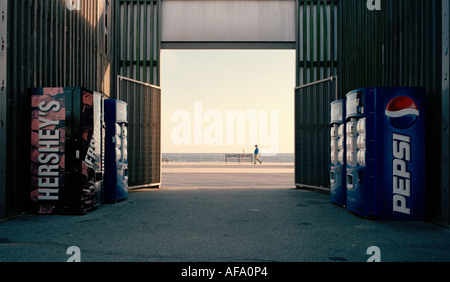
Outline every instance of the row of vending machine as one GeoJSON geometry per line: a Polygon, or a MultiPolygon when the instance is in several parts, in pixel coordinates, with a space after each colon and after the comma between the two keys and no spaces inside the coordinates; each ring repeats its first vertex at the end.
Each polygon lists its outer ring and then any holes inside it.
{"type": "Polygon", "coordinates": [[[343,99],[331,103],[331,168],[330,175],[331,199],[333,203],[345,207],[353,213],[365,217],[370,217],[388,220],[424,220],[426,215],[425,204],[426,191],[425,172],[425,92],[423,88],[418,88],[378,87],[380,88],[363,88],[352,91],[343,99]]]}
{"type": "Polygon", "coordinates": [[[120,201],[128,197],[128,139],[127,104],[122,101],[111,99],[105,99],[98,93],[82,88],[31,88],[31,178],[29,200],[30,212],[40,214],[84,214],[104,203],[120,201]]]}

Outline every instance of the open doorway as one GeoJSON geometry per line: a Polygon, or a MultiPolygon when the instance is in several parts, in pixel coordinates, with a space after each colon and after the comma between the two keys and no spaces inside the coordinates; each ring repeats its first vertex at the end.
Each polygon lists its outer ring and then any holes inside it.
{"type": "Polygon", "coordinates": [[[211,188],[215,187],[234,188],[294,187],[294,103],[293,90],[295,86],[295,50],[161,50],[161,86],[163,90],[162,101],[162,129],[163,187],[211,188]],[[258,145],[262,166],[254,157],[255,145],[258,145]],[[249,174],[257,175],[257,181],[253,178],[248,178],[249,174]]]}

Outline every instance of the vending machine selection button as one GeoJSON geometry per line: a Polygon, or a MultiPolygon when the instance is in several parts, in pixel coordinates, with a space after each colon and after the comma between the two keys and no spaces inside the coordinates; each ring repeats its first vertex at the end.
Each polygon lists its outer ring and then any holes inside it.
{"type": "Polygon", "coordinates": [[[127,137],[127,128],[125,124],[123,124],[122,127],[122,135],[123,137],[127,137]]]}
{"type": "Polygon", "coordinates": [[[345,125],[343,124],[339,126],[338,129],[338,135],[341,139],[342,138],[345,136],[344,132],[345,134],[344,129],[345,125]]]}
{"type": "Polygon", "coordinates": [[[122,151],[120,149],[116,149],[116,156],[117,160],[121,160],[122,158],[122,151]]]}
{"type": "Polygon", "coordinates": [[[121,136],[122,135],[122,131],[120,125],[118,124],[114,125],[116,126],[116,136],[121,136]]]}
{"type": "Polygon", "coordinates": [[[344,151],[339,151],[338,156],[338,160],[340,164],[344,164],[344,151]]]}
{"type": "Polygon", "coordinates": [[[122,139],[120,138],[115,138],[116,140],[116,148],[121,148],[122,146],[122,139]]]}
{"type": "Polygon", "coordinates": [[[357,130],[359,134],[362,134],[366,132],[366,118],[363,118],[359,120],[357,126],[357,130]]]}

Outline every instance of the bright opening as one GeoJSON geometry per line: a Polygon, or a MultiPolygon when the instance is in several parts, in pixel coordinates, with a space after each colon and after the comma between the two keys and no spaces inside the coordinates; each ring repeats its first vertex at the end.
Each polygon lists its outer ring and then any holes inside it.
{"type": "Polygon", "coordinates": [[[162,101],[162,148],[163,158],[175,158],[181,154],[197,158],[196,154],[208,155],[213,154],[252,154],[257,143],[263,157],[281,159],[293,158],[294,148],[294,97],[293,93],[295,86],[295,50],[161,50],[161,86],[163,90],[162,101]]]}

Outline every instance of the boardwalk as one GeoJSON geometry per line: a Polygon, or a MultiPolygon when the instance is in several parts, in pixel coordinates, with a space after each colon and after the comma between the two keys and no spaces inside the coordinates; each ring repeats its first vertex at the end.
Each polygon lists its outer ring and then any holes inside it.
{"type": "Polygon", "coordinates": [[[188,188],[193,189],[205,188],[218,189],[254,188],[258,189],[269,188],[294,188],[294,164],[271,163],[273,164],[254,165],[247,162],[243,164],[231,163],[172,163],[163,165],[163,188],[171,190],[188,188]]]}

